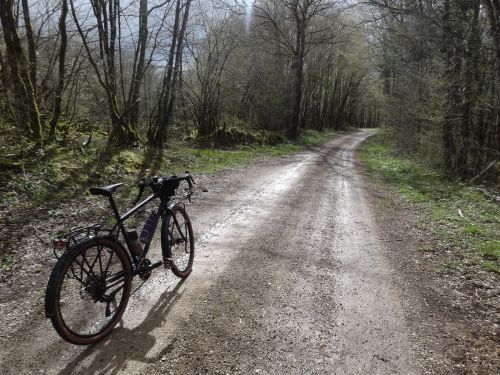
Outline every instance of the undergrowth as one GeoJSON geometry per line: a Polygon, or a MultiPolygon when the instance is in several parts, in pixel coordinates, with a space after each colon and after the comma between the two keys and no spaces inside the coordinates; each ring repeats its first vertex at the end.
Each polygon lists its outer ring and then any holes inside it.
{"type": "Polygon", "coordinates": [[[395,154],[392,149],[384,133],[379,133],[364,144],[360,152],[360,158],[371,172],[381,177],[386,183],[395,188],[403,199],[417,206],[426,218],[428,227],[444,241],[453,244],[454,251],[463,252],[457,259],[461,259],[460,263],[450,262],[442,265],[453,268],[477,265],[490,272],[500,273],[500,214],[499,203],[484,194],[483,190],[477,187],[449,180],[438,172],[427,167],[414,160],[395,154]]]}
{"type": "Polygon", "coordinates": [[[325,141],[332,133],[320,133],[306,130],[298,141],[285,141],[271,146],[255,145],[241,146],[228,150],[191,147],[185,144],[174,144],[165,149],[136,148],[130,149],[120,149],[107,146],[104,136],[95,135],[89,146],[82,146],[81,140],[70,145],[62,146],[58,144],[45,146],[43,149],[31,150],[8,149],[4,142],[2,153],[8,157],[14,168],[5,170],[0,177],[0,208],[15,209],[44,205],[87,192],[88,187],[101,184],[110,184],[116,182],[122,182],[132,186],[142,177],[156,175],[171,175],[188,170],[194,174],[211,173],[224,168],[237,166],[247,162],[259,155],[284,155],[299,151],[305,146],[325,141]]]}

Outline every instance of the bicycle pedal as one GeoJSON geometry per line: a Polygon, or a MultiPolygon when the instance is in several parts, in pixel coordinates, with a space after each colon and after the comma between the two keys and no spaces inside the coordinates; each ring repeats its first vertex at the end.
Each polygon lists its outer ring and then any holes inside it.
{"type": "Polygon", "coordinates": [[[164,268],[166,269],[170,269],[172,266],[172,262],[173,262],[172,258],[163,258],[164,268]]]}

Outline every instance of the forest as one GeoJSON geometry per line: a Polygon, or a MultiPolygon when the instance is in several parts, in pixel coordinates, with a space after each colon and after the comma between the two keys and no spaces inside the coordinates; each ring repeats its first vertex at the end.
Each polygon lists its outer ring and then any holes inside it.
{"type": "Polygon", "coordinates": [[[0,0],[0,316],[0,373],[277,374],[497,374],[500,367],[498,324],[500,299],[500,0],[0,0]]]}
{"type": "Polygon", "coordinates": [[[500,2],[496,0],[191,0],[40,0],[0,0],[0,164],[4,170],[16,170],[19,162],[55,145],[60,148],[83,148],[96,142],[107,149],[166,149],[174,142],[230,147],[254,142],[271,143],[286,139],[296,139],[306,130],[324,131],[384,127],[392,134],[399,150],[443,171],[452,178],[464,181],[497,184],[500,168],[500,2]]]}

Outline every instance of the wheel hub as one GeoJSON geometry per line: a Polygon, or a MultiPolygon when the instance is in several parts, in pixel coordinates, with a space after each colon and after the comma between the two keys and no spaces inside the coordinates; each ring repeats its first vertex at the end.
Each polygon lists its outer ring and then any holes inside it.
{"type": "Polygon", "coordinates": [[[96,301],[101,300],[106,290],[106,284],[105,277],[101,275],[91,275],[85,280],[84,285],[84,290],[96,301]]]}

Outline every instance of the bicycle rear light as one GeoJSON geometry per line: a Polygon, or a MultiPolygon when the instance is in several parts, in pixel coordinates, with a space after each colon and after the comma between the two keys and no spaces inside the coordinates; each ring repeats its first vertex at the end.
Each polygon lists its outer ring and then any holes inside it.
{"type": "Polygon", "coordinates": [[[66,248],[67,244],[67,243],[66,239],[58,238],[60,239],[57,239],[53,240],[53,244],[54,248],[61,250],[63,250],[66,248]]]}

